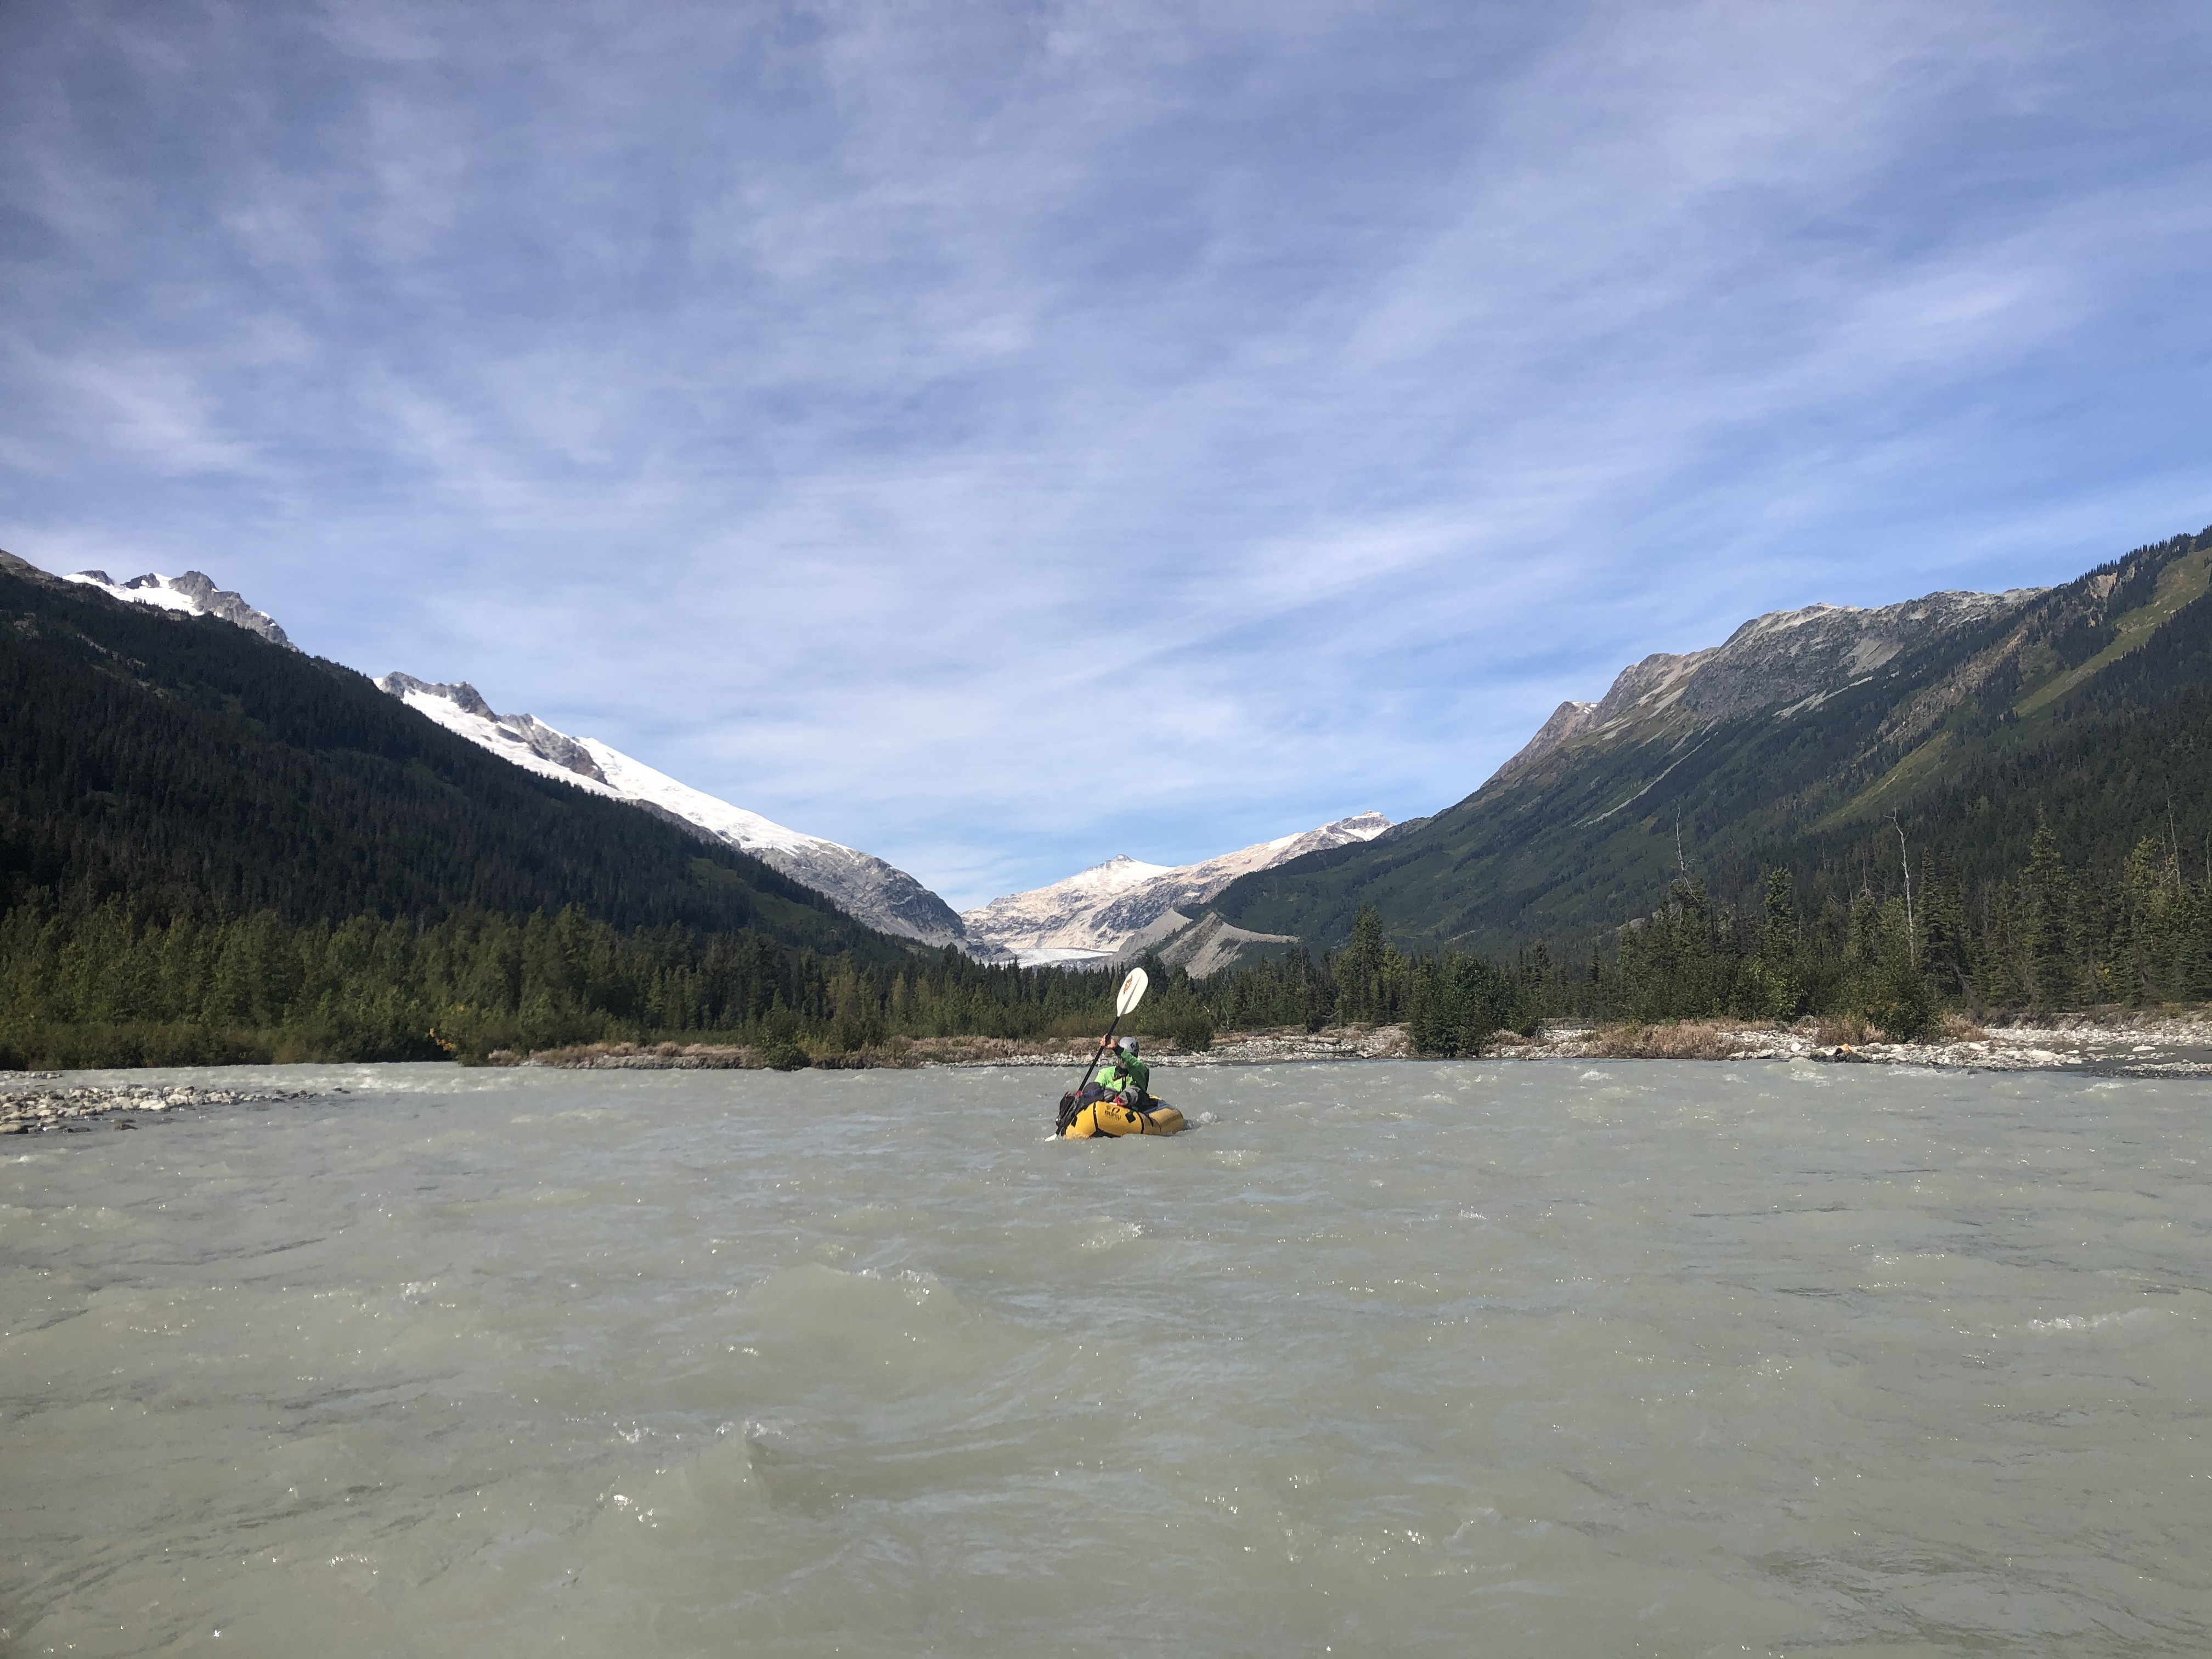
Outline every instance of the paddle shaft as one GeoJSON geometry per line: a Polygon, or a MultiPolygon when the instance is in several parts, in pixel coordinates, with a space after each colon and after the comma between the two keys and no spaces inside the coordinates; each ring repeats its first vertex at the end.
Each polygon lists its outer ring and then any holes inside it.
{"type": "Polygon", "coordinates": [[[1118,1027],[1119,1021],[1138,1005],[1148,987],[1148,977],[1142,969],[1133,969],[1125,976],[1116,997],[1115,1015],[1097,1053],[1087,1065],[1072,1092],[1079,1094],[1111,1046],[1115,1030],[1118,1027]]]}
{"type": "Polygon", "coordinates": [[[1108,1052],[1112,1044],[1114,1030],[1117,1027],[1121,1015],[1117,1012],[1097,1051],[1085,1068],[1074,1086],[1078,1092],[1091,1079],[1099,1063],[1108,1052]]]}

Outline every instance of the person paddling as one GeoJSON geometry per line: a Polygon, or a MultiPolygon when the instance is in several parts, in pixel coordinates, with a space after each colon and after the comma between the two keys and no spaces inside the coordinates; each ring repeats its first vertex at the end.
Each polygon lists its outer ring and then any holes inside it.
{"type": "MultiPolygon", "coordinates": [[[[1177,1109],[1158,1102],[1148,1093],[1149,1069],[1137,1056],[1138,1045],[1134,1038],[1123,1038],[1107,1058],[1113,1040],[1112,1024],[1079,1076],[1078,1086],[1061,1096],[1054,1125],[1056,1135],[1069,1139],[1174,1134],[1188,1127],[1177,1109]]],[[[1130,969],[1116,994],[1115,1025],[1133,1011],[1143,996],[1149,981],[1143,968],[1130,969]]]]}
{"type": "Polygon", "coordinates": [[[1139,1040],[1132,1036],[1121,1038],[1110,1058],[1100,1067],[1094,1079],[1101,1089],[1109,1094],[1124,1095],[1126,1103],[1145,1111],[1157,1103],[1149,1092],[1150,1067],[1139,1059],[1139,1040]]]}

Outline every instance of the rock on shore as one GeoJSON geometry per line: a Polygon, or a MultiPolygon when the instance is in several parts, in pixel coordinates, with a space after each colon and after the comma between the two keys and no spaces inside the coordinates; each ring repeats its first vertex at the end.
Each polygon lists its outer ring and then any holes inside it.
{"type": "MultiPolygon", "coordinates": [[[[1225,1034],[1205,1051],[1187,1051],[1170,1039],[1144,1038],[1144,1058],[1156,1068],[1285,1062],[1411,1057],[1406,1026],[1395,1025],[1336,1027],[1312,1034],[1298,1027],[1264,1032],[1225,1034]]],[[[827,1069],[910,1068],[941,1066],[989,1066],[1047,1068],[1079,1066],[1097,1047],[1096,1036],[1016,1039],[977,1036],[893,1039],[884,1045],[814,1059],[812,1065],[827,1069]]],[[[763,1069],[773,1064],[764,1051],[742,1047],[666,1042],[656,1045],[596,1043],[520,1056],[503,1050],[490,1055],[491,1062],[571,1069],[763,1069]]]]}
{"type": "Polygon", "coordinates": [[[263,1091],[142,1085],[115,1086],[82,1085],[59,1086],[59,1073],[27,1073],[0,1087],[0,1134],[88,1131],[97,1119],[113,1118],[116,1129],[136,1128],[135,1115],[219,1105],[276,1103],[319,1097],[320,1091],[263,1091]]]}
{"type": "Polygon", "coordinates": [[[1908,1065],[1969,1070],[2078,1070],[2107,1075],[2212,1077],[2212,1018],[2201,1012],[2183,1015],[2142,1014],[2111,1018],[2086,1016],[2064,1017],[2049,1024],[2014,1024],[1982,1029],[1953,1019],[1949,1030],[1920,1043],[1887,1042],[1875,1034],[1863,1040],[1850,1041],[1810,1020],[1786,1028],[1707,1021],[1602,1027],[1555,1026],[1531,1040],[1502,1033],[1492,1053],[1504,1059],[1629,1059],[1769,1060],[1908,1065]]]}

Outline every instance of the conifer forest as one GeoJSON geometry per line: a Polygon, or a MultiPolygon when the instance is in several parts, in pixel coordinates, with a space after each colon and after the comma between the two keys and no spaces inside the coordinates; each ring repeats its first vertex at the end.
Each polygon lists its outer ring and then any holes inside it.
{"type": "MultiPolygon", "coordinates": [[[[147,613],[0,559],[0,1066],[22,1068],[256,1060],[483,1059],[592,1042],[697,1041],[750,1048],[776,1066],[857,1064],[906,1038],[1069,1036],[1104,1026],[1116,976],[1078,967],[998,967],[871,931],[815,892],[710,836],[523,771],[416,714],[349,670],[280,648],[217,619],[147,613]]],[[[2212,529],[2144,547],[1919,658],[1796,724],[1757,719],[1551,761],[1552,781],[1492,788],[1402,836],[1317,854],[1241,880],[1219,896],[1218,915],[1297,933],[1202,980],[1148,957],[1155,984],[1132,1028],[1197,1048],[1222,1031],[1403,1022],[1418,1052],[1462,1056],[1543,1023],[1849,1016],[1898,1040],[1920,1036],[1951,1010],[1979,1020],[2212,1000],[2212,529]],[[1496,845],[1521,860],[1518,924],[1466,899],[1496,845]],[[1632,791],[1644,820],[1546,800],[1632,791]],[[1898,737],[1881,723],[1914,697],[1942,717],[1898,737]]]]}
{"type": "MultiPolygon", "coordinates": [[[[753,1046],[780,1065],[834,1064],[899,1037],[1069,1036],[1103,1029],[1118,975],[1060,966],[1026,969],[980,964],[951,948],[902,960],[817,951],[754,931],[703,931],[673,924],[621,929],[572,907],[523,916],[463,909],[431,922],[362,915],[289,923],[276,911],[149,910],[118,897],[58,903],[39,894],[0,918],[0,1065],[21,1067],[313,1060],[482,1058],[597,1042],[711,1042],[753,1046]]],[[[1126,1028],[1203,1048],[1217,1031],[1404,1021],[1419,1053],[1464,1056],[1550,1018],[1646,1023],[1706,1017],[1783,1023],[1807,1014],[1858,1016],[1898,1041],[1922,1036],[1946,1008],[1984,1018],[2212,998],[2212,885],[2184,872],[2177,849],[2146,836],[2117,870],[2069,867],[2045,830],[2019,871],[1969,886],[1947,862],[1896,866],[1848,891],[1820,880],[1803,896],[1787,870],[1771,871],[1756,904],[1717,902],[1694,878],[1676,881],[1651,912],[1572,960],[1535,942],[1507,961],[1462,951],[1416,956],[1385,941],[1378,915],[1363,912],[1346,947],[1318,955],[1297,949],[1199,981],[1150,959],[1156,990],[1126,1028]]]]}

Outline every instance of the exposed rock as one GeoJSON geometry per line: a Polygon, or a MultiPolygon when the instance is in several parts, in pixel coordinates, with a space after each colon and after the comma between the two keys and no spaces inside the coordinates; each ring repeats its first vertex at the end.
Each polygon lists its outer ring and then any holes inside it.
{"type": "Polygon", "coordinates": [[[1547,1029],[1532,1040],[1502,1032],[1491,1053],[1500,1059],[1645,1059],[1802,1061],[1809,1064],[1894,1064],[1971,1070],[2068,1070],[2111,1076],[2212,1076],[2212,1018],[2203,1014],[2178,1016],[2142,1014],[2073,1018],[2060,1024],[1966,1028],[1918,1043],[1887,1042],[1876,1035],[1863,1042],[1827,1041],[1814,1021],[1784,1029],[1700,1020],[1601,1029],[1564,1025],[1547,1029]]]}
{"type": "Polygon", "coordinates": [[[1254,932],[1234,927],[1210,910],[1186,930],[1181,931],[1158,947],[1159,958],[1168,968],[1182,968],[1194,980],[1206,979],[1237,962],[1249,947],[1297,944],[1294,936],[1254,932]]]}
{"type": "Polygon", "coordinates": [[[374,682],[416,711],[518,766],[624,802],[681,826],[708,842],[735,848],[814,890],[866,926],[933,947],[952,945],[985,961],[1011,962],[1011,953],[969,937],[960,919],[941,898],[909,874],[871,854],[793,830],[687,785],[597,739],[574,738],[526,714],[501,714],[467,682],[431,683],[397,671],[374,682]]]}
{"type": "MultiPolygon", "coordinates": [[[[29,1073],[0,1084],[0,1134],[25,1134],[59,1129],[76,1132],[89,1127],[89,1121],[118,1111],[154,1115],[176,1109],[248,1103],[260,1104],[327,1097],[347,1091],[263,1091],[152,1085],[24,1088],[24,1081],[57,1079],[58,1073],[29,1073]]],[[[136,1127],[134,1122],[118,1122],[117,1127],[136,1127]]]]}
{"type": "Polygon", "coordinates": [[[380,689],[413,705],[417,698],[441,700],[492,726],[498,740],[510,743],[567,772],[605,783],[609,781],[589,750],[580,743],[526,714],[498,715],[468,682],[430,684],[397,671],[373,681],[380,689]]]}
{"type": "Polygon", "coordinates": [[[1160,867],[1121,855],[1047,887],[1001,897],[961,916],[969,936],[1012,950],[1027,966],[1049,961],[1125,956],[1166,938],[1190,923],[1202,906],[1239,877],[1315,852],[1376,838],[1392,827],[1381,813],[1368,811],[1188,866],[1160,867]]]}
{"type": "Polygon", "coordinates": [[[1548,753],[1578,741],[1596,741],[1666,717],[1692,731],[1762,710],[1787,720],[1877,674],[1906,647],[2016,610],[2046,590],[2025,587],[1996,594],[1947,591],[1875,610],[1824,604],[1761,616],[1741,625],[1723,644],[1682,654],[1656,653],[1622,671],[1600,702],[1564,702],[1525,746],[1493,774],[1489,784],[1512,780],[1548,753]]]}
{"type": "Polygon", "coordinates": [[[211,615],[244,629],[288,649],[296,649],[275,619],[246,602],[237,592],[218,588],[211,579],[199,571],[188,571],[178,578],[149,573],[118,583],[101,570],[87,570],[64,577],[67,581],[94,587],[118,599],[190,615],[211,615]]]}
{"type": "Polygon", "coordinates": [[[1522,749],[1498,768],[1490,781],[1495,782],[1509,780],[1531,767],[1535,762],[1592,728],[1597,722],[1598,702],[1564,701],[1522,749]]]}

